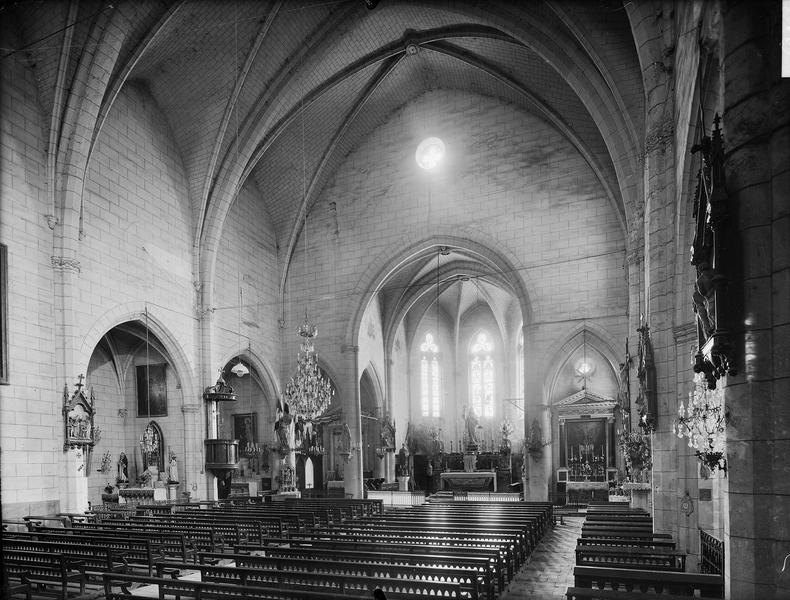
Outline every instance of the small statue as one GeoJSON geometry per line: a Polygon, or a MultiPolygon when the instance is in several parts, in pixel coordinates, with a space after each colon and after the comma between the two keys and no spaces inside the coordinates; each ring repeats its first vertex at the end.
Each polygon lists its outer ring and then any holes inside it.
{"type": "Polygon", "coordinates": [[[171,452],[170,457],[167,473],[167,483],[178,483],[178,471],[176,455],[171,452]]]}
{"type": "Polygon", "coordinates": [[[290,414],[290,410],[287,403],[283,403],[282,409],[278,408],[278,418],[273,427],[278,438],[280,455],[285,456],[290,450],[289,435],[289,431],[293,418],[290,414]]]}
{"type": "Polygon", "coordinates": [[[409,452],[404,443],[398,453],[397,462],[396,466],[398,471],[397,476],[408,476],[408,466],[409,452]]]}
{"type": "Polygon", "coordinates": [[[382,423],[380,438],[381,438],[381,446],[386,450],[390,450],[394,451],[395,445],[395,429],[388,413],[382,423]]]}
{"type": "Polygon", "coordinates": [[[128,460],[125,454],[125,452],[121,452],[119,458],[117,468],[117,483],[126,483],[129,481],[128,472],[128,460]]]}
{"type": "Polygon", "coordinates": [[[464,416],[467,436],[467,444],[470,446],[475,446],[479,445],[478,430],[483,428],[479,425],[479,420],[476,412],[474,408],[470,406],[467,406],[464,412],[464,416]]]}

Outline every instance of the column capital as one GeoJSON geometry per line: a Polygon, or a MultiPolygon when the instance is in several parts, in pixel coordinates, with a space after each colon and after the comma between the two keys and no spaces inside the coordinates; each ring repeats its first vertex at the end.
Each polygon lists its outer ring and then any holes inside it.
{"type": "Polygon", "coordinates": [[[50,259],[53,270],[62,272],[66,271],[79,273],[81,269],[81,264],[79,260],[61,256],[51,256],[50,259]]]}

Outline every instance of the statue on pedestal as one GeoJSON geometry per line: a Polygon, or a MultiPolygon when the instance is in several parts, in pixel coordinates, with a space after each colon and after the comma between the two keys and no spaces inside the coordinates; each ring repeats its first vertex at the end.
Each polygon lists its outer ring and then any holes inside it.
{"type": "Polygon", "coordinates": [[[404,442],[397,456],[396,471],[396,475],[400,477],[407,476],[409,472],[408,464],[409,456],[409,452],[404,442]]]}
{"type": "Polygon", "coordinates": [[[128,468],[128,460],[125,452],[121,452],[119,458],[117,466],[117,477],[116,479],[117,483],[129,483],[128,468]]]}
{"type": "Polygon", "coordinates": [[[176,455],[172,452],[170,453],[169,464],[167,470],[167,483],[179,483],[177,462],[176,455]]]}
{"type": "Polygon", "coordinates": [[[482,428],[479,424],[479,418],[474,408],[468,405],[464,410],[464,416],[467,441],[467,449],[476,450],[479,445],[479,432],[482,428]]]}
{"type": "Polygon", "coordinates": [[[395,447],[395,429],[388,413],[381,425],[381,432],[380,437],[381,447],[386,451],[394,451],[395,447]]]}

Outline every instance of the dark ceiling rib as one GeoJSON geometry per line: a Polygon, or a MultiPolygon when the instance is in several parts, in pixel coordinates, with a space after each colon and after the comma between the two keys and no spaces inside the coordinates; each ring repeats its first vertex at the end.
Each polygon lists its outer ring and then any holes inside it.
{"type": "Polygon", "coordinates": [[[109,356],[116,378],[119,394],[124,388],[121,376],[121,368],[118,362],[118,358],[119,354],[113,340],[110,337],[108,332],[100,339],[99,344],[103,343],[106,347],[105,349],[109,356]]]}
{"type": "MultiPolygon", "coordinates": [[[[77,0],[72,0],[69,5],[67,20],[68,25],[65,29],[60,51],[50,125],[47,159],[47,180],[54,183],[57,179],[57,162],[59,155],[59,147],[62,128],[64,105],[63,97],[67,92],[66,78],[76,21],[78,13],[78,4],[77,0]]],[[[49,195],[50,215],[57,216],[57,186],[49,185],[49,195]]]]}
{"type": "MultiPolygon", "coordinates": [[[[356,117],[369,99],[381,84],[403,58],[405,52],[387,59],[366,87],[358,96],[324,151],[320,161],[311,178],[310,183],[300,203],[300,207],[295,219],[284,258],[284,264],[281,276],[280,289],[281,300],[284,300],[285,284],[290,267],[291,258],[294,251],[301,229],[301,225],[309,212],[310,200],[312,196],[324,170],[339,143],[356,117]]],[[[280,304],[284,307],[284,302],[280,304]]]]}
{"type": "MultiPolygon", "coordinates": [[[[417,318],[421,318],[436,297],[428,297],[434,294],[437,287],[437,271],[429,271],[417,280],[411,280],[403,290],[390,313],[384,316],[383,325],[385,344],[391,344],[398,325],[409,311],[422,301],[424,305],[417,318]]],[[[438,278],[439,295],[464,277],[476,278],[481,279],[482,275],[470,275],[480,272],[481,264],[487,269],[485,279],[493,285],[500,287],[515,296],[515,291],[505,275],[499,271],[497,267],[485,261],[481,262],[465,257],[465,260],[454,260],[439,268],[438,278]]],[[[421,270],[433,257],[429,256],[426,260],[422,261],[421,270]]],[[[377,295],[387,290],[386,286],[377,290],[377,295]]]]}
{"type": "MultiPolygon", "coordinates": [[[[216,136],[204,183],[202,189],[199,214],[205,218],[210,190],[223,141],[234,109],[236,107],[236,117],[238,121],[238,98],[260,49],[283,5],[283,0],[278,0],[267,15],[258,32],[248,53],[243,66],[235,79],[235,85],[227,104],[216,136]]],[[[235,131],[234,137],[238,145],[238,131],[235,131]]],[[[230,153],[232,142],[227,146],[230,153]]],[[[234,63],[234,69],[238,69],[238,65],[234,63]]]]}
{"type": "MultiPolygon", "coordinates": [[[[113,105],[126,81],[144,54],[176,13],[184,4],[186,0],[179,0],[170,6],[162,15],[157,22],[135,48],[130,58],[121,70],[110,84],[102,102],[97,119],[97,123],[92,133],[88,157],[85,164],[90,165],[94,149],[100,133],[113,105]]],[[[86,178],[83,176],[83,187],[86,178]]]]}
{"type": "MultiPolygon", "coordinates": [[[[241,147],[241,138],[255,138],[255,132],[260,129],[266,130],[267,111],[278,103],[273,101],[286,88],[288,83],[295,80],[294,71],[297,65],[301,65],[303,57],[307,55],[312,46],[305,44],[298,51],[290,55],[277,72],[266,84],[263,91],[256,97],[251,106],[257,108],[244,118],[241,129],[243,133],[237,133],[237,150],[241,147]]],[[[207,201],[196,228],[196,242],[201,253],[202,251],[202,242],[206,237],[206,224],[210,213],[218,205],[222,205],[215,210],[227,212],[240,187],[256,163],[255,150],[251,151],[251,157],[246,162],[238,178],[233,178],[232,156],[229,148],[224,157],[221,166],[213,176],[207,195],[207,201]],[[225,174],[232,193],[222,194],[215,194],[216,187],[221,178],[221,174],[225,174]],[[213,195],[222,197],[212,204],[211,199],[213,195]]],[[[350,5],[336,13],[333,18],[325,20],[308,35],[307,39],[316,39],[324,41],[330,37],[356,7],[350,5]]],[[[250,145],[254,147],[260,142],[253,140],[250,145]]],[[[245,155],[246,149],[238,154],[245,155]]],[[[221,230],[221,224],[216,226],[221,230]]]]}
{"type": "Polygon", "coordinates": [[[559,130],[576,148],[590,167],[601,184],[618,218],[621,228],[625,233],[625,222],[621,204],[618,200],[605,175],[602,167],[586,145],[566,122],[542,100],[497,67],[454,45],[441,42],[435,42],[425,47],[431,50],[453,57],[481,70],[523,96],[527,102],[551,124],[559,130]]]}
{"type": "Polygon", "coordinates": [[[638,140],[634,124],[630,114],[620,93],[615,83],[608,70],[603,66],[605,63],[600,57],[586,37],[585,37],[580,29],[564,8],[557,2],[553,0],[549,0],[545,3],[550,8],[573,35],[595,66],[601,78],[605,81],[614,100],[619,110],[620,114],[627,129],[629,139],[634,140],[638,140]]]}

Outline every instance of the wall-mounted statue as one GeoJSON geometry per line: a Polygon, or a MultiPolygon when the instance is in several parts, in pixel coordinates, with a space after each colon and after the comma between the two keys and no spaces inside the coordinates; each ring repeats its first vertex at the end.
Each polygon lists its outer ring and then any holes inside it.
{"type": "Polygon", "coordinates": [[[395,448],[395,428],[392,422],[389,414],[387,414],[381,424],[380,442],[383,449],[388,452],[394,452],[395,448]]]}
{"type": "Polygon", "coordinates": [[[730,217],[725,182],[723,141],[720,126],[720,118],[718,113],[715,118],[711,137],[706,136],[691,148],[691,153],[701,153],[701,161],[694,201],[695,234],[691,250],[690,262],[695,267],[696,277],[691,297],[697,323],[698,347],[694,365],[694,371],[705,375],[709,389],[715,389],[717,380],[726,374],[736,374],[733,353],[734,348],[730,339],[729,330],[731,316],[728,311],[727,272],[731,259],[728,253],[728,245],[732,243],[729,228],[730,217]]]}

